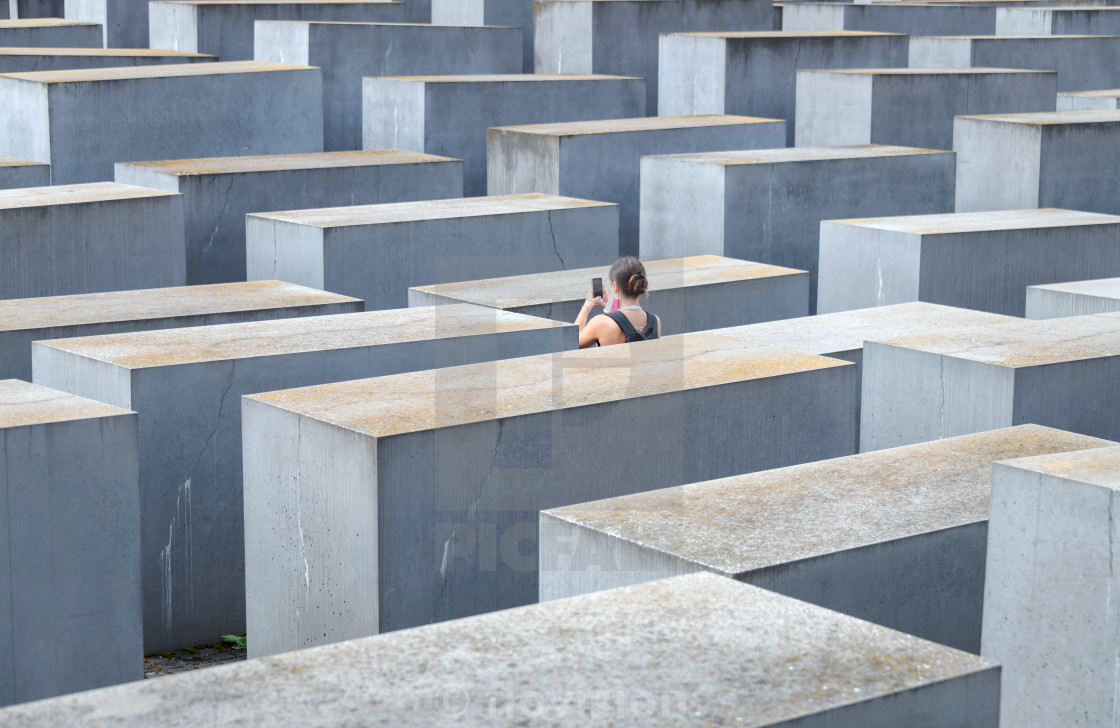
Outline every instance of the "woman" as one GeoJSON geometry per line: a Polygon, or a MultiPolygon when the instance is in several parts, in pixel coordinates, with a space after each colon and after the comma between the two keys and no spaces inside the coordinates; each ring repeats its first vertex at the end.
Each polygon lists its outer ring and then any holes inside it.
{"type": "Polygon", "coordinates": [[[620,305],[618,309],[593,318],[589,324],[587,319],[593,306],[604,306],[606,302],[589,290],[587,297],[575,322],[579,328],[579,345],[581,349],[597,345],[602,346],[659,338],[661,329],[660,318],[644,311],[638,303],[640,295],[648,295],[648,282],[643,264],[634,257],[625,257],[620,259],[611,267],[608,278],[611,292],[620,305]]]}

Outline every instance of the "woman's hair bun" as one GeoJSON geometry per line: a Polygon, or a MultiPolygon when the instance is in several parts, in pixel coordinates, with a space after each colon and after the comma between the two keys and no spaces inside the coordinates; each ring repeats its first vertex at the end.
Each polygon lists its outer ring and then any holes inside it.
{"type": "Polygon", "coordinates": [[[648,282],[644,273],[638,272],[630,276],[627,287],[629,293],[633,296],[639,296],[647,292],[648,282]]]}
{"type": "Polygon", "coordinates": [[[644,267],[640,261],[633,257],[622,257],[611,268],[609,274],[610,279],[617,285],[621,293],[629,297],[637,297],[648,293],[648,283],[644,267]]]}

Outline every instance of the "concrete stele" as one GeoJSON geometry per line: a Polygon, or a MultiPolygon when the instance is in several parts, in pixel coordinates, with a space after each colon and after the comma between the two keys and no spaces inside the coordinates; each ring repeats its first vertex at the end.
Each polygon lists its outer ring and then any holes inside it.
{"type": "Polygon", "coordinates": [[[1057,111],[1094,110],[1112,110],[1120,108],[1120,89],[1101,90],[1059,93],[1057,97],[1057,111]]]}
{"type": "Polygon", "coordinates": [[[139,728],[157,720],[171,728],[182,728],[203,721],[270,721],[342,726],[355,715],[397,726],[428,726],[447,722],[449,696],[454,696],[454,719],[463,725],[508,728],[534,722],[696,727],[730,722],[774,728],[851,728],[879,724],[927,728],[958,726],[997,728],[1000,668],[995,663],[712,574],[696,574],[348,642],[343,644],[208,669],[168,680],[147,681],[1,712],[0,719],[26,728],[53,727],[60,721],[78,728],[109,723],[125,728],[139,728]]]}
{"type": "MultiPolygon", "coordinates": [[[[697,256],[686,258],[649,261],[644,263],[652,297],[642,301],[643,307],[661,317],[663,335],[696,331],[804,316],[808,313],[808,273],[802,271],[713,256],[697,256]]],[[[591,277],[603,279],[605,290],[609,290],[609,269],[602,267],[415,287],[409,290],[409,306],[439,305],[458,302],[472,303],[567,322],[574,321],[584,302],[591,277]]],[[[595,307],[589,318],[602,313],[602,308],[595,307]]]]}
{"type": "Polygon", "coordinates": [[[237,398],[243,394],[558,351],[575,347],[575,326],[480,307],[461,305],[242,323],[37,342],[33,347],[34,381],[130,408],[140,413],[141,534],[145,653],[215,642],[221,634],[244,632],[244,550],[241,481],[241,412],[237,398]]]}
{"type": "Polygon", "coordinates": [[[0,300],[0,378],[32,379],[32,341],[210,325],[363,311],[363,301],[277,281],[254,282],[110,292],[79,295],[0,300]]]}
{"type": "Polygon", "coordinates": [[[534,54],[533,45],[535,18],[533,6],[529,3],[518,0],[431,0],[431,23],[437,25],[492,26],[513,27],[522,29],[522,62],[521,73],[534,73],[534,54]]]}
{"type": "Polygon", "coordinates": [[[101,28],[97,23],[82,22],[71,19],[51,18],[28,18],[20,19],[0,20],[0,47],[27,47],[96,48],[102,46],[102,35],[101,28]]]}
{"type": "Polygon", "coordinates": [[[183,52],[143,49],[65,48],[20,48],[0,47],[0,74],[97,68],[112,66],[132,66],[213,62],[219,60],[213,56],[183,52]]]}
{"type": "Polygon", "coordinates": [[[49,165],[38,162],[10,157],[0,156],[0,190],[20,188],[50,186],[50,169],[49,165]]]}
{"type": "Polygon", "coordinates": [[[492,128],[487,131],[487,195],[531,192],[560,195],[618,203],[620,219],[620,255],[638,256],[640,158],[645,155],[773,148],[785,146],[786,124],[783,120],[721,115],[678,117],[655,117],[492,128]]]}
{"type": "Polygon", "coordinates": [[[143,678],[140,624],[139,543],[140,510],[137,477],[137,415],[127,410],[13,379],[0,380],[0,527],[5,535],[0,544],[0,644],[5,656],[0,662],[0,707],[143,678]]]}
{"type": "Polygon", "coordinates": [[[781,27],[782,31],[829,31],[846,30],[887,32],[929,36],[973,34],[996,34],[996,16],[998,8],[994,4],[929,2],[923,3],[899,2],[852,3],[830,2],[792,2],[784,4],[781,27]]]}
{"type": "Polygon", "coordinates": [[[1027,425],[542,511],[540,518],[540,599],[545,601],[698,571],[709,571],[975,654],[981,650],[987,536],[993,462],[1005,459],[1108,446],[1115,443],[1033,425],[1027,425]]]}
{"type": "Polygon", "coordinates": [[[362,298],[369,310],[406,307],[408,287],[480,279],[500,275],[513,275],[561,270],[572,266],[609,265],[618,258],[618,205],[547,195],[529,194],[305,210],[248,215],[246,235],[248,279],[279,279],[362,298]]]}
{"type": "Polygon", "coordinates": [[[1063,8],[998,8],[994,35],[1120,35],[1120,7],[1065,7],[1063,8]]]}
{"type": "Polygon", "coordinates": [[[1025,317],[1031,319],[1045,319],[1101,313],[1120,312],[1120,278],[1110,278],[1058,283],[1027,287],[1025,317]]]}
{"type": "Polygon", "coordinates": [[[826,313],[918,300],[1020,317],[1024,316],[1024,290],[1031,285],[1084,279],[1096,275],[1120,275],[1120,216],[1057,209],[1033,209],[828,221],[821,223],[818,312],[826,313]]]}
{"type": "Polygon", "coordinates": [[[391,150],[190,159],[116,164],[115,180],[183,194],[188,285],[240,281],[247,278],[245,216],[250,213],[324,207],[334,205],[373,204],[462,197],[462,162],[453,159],[391,150]]]}
{"type": "Polygon", "coordinates": [[[538,514],[541,509],[854,452],[854,427],[850,399],[855,369],[846,362],[699,332],[644,342],[256,395],[244,400],[246,526],[246,591],[250,657],[254,657],[531,603],[537,600],[536,541],[538,514]],[[622,428],[635,444],[631,457],[619,458],[613,435],[622,428]],[[340,564],[337,553],[352,555],[340,564]]]}

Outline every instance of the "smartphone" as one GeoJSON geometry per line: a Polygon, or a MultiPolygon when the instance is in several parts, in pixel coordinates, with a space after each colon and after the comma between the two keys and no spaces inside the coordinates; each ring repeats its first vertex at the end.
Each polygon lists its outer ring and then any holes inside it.
{"type": "Polygon", "coordinates": [[[599,277],[592,277],[592,292],[594,297],[602,297],[603,293],[602,279],[599,277]]]}

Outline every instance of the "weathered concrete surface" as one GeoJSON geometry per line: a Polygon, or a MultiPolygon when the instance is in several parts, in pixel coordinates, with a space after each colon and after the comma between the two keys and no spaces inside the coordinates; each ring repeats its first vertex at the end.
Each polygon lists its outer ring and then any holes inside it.
{"type": "Polygon", "coordinates": [[[91,48],[101,47],[101,27],[95,23],[81,22],[72,19],[49,18],[16,19],[0,20],[0,47],[20,47],[91,48]]]}
{"type": "Polygon", "coordinates": [[[572,267],[611,265],[618,257],[618,207],[613,204],[546,195],[517,195],[304,210],[248,215],[246,231],[248,279],[279,279],[362,298],[369,310],[408,306],[408,287],[482,279],[498,275],[515,275],[562,270],[572,267]]]}
{"type": "Polygon", "coordinates": [[[1113,312],[1120,312],[1120,278],[1110,278],[1057,283],[1048,285],[1031,286],[1027,288],[1025,317],[1031,319],[1044,319],[1113,312]]]}
{"type": "Polygon", "coordinates": [[[0,718],[14,728],[57,725],[90,726],[108,723],[126,728],[149,726],[154,719],[173,728],[205,722],[287,722],[331,726],[347,724],[359,713],[365,721],[401,726],[455,725],[513,727],[540,723],[589,725],[700,726],[728,723],[776,728],[867,728],[878,723],[923,728],[997,728],[1000,667],[986,660],[711,574],[695,574],[631,587],[241,663],[165,680],[138,683],[4,711],[0,718]]]}
{"type": "Polygon", "coordinates": [[[245,633],[244,535],[241,478],[241,413],[237,397],[256,392],[557,351],[575,347],[576,327],[486,308],[462,305],[243,323],[38,342],[33,347],[34,381],[136,410],[140,415],[141,541],[145,647],[147,653],[218,641],[219,635],[245,633]]]}
{"type": "Polygon", "coordinates": [[[50,182],[50,168],[47,164],[9,157],[0,156],[0,190],[20,188],[48,186],[50,182]]]}
{"type": "Polygon", "coordinates": [[[810,311],[816,311],[818,242],[820,221],[837,218],[952,212],[955,162],[953,153],[904,147],[870,145],[863,146],[781,149],[645,157],[641,161],[640,245],[642,258],[665,258],[712,254],[806,270],[811,274],[810,311]]]}
{"type": "Polygon", "coordinates": [[[116,164],[115,180],[183,194],[188,285],[247,280],[245,216],[251,213],[345,205],[386,203],[462,197],[462,163],[458,160],[393,150],[342,152],[176,160],[116,164]]]}
{"type": "Polygon", "coordinates": [[[983,654],[1002,663],[1001,724],[1033,728],[1060,725],[1110,725],[1120,710],[1120,669],[1116,657],[1120,648],[1120,632],[1113,595],[1120,586],[1112,565],[1120,558],[1115,517],[1120,486],[1120,446],[1056,455],[1030,457],[996,464],[993,478],[984,613],[983,654]]]}
{"type": "Polygon", "coordinates": [[[1111,110],[1120,108],[1120,89],[1073,92],[1059,93],[1057,97],[1057,111],[1092,110],[1111,110]]]}
{"type": "MultiPolygon", "coordinates": [[[[254,60],[254,22],[281,21],[333,21],[357,23],[398,22],[406,20],[406,3],[387,0],[152,0],[149,4],[148,46],[152,48],[167,48],[217,55],[224,61],[254,60]]],[[[296,65],[319,65],[305,61],[296,65]]]]}
{"type": "Polygon", "coordinates": [[[321,71],[315,68],[248,61],[232,63],[181,64],[13,74],[0,76],[0,108],[8,109],[0,118],[0,153],[52,164],[52,184],[111,180],[114,163],[140,160],[268,153],[322,152],[321,71]],[[121,109],[141,110],[124,116],[121,109]]]}
{"type": "Polygon", "coordinates": [[[998,460],[1107,446],[1115,443],[1033,425],[1004,429],[543,511],[540,517],[540,599],[545,601],[697,571],[710,571],[958,649],[980,654],[984,602],[985,564],[993,463],[998,460]]]}
{"type": "Polygon", "coordinates": [[[864,349],[861,436],[861,450],[868,451],[1026,423],[1039,424],[1112,440],[1120,440],[1120,388],[1116,387],[1120,357],[1120,314],[1113,313],[1039,321],[1023,321],[973,329],[954,335],[919,335],[866,343],[864,349]]]}
{"type": "Polygon", "coordinates": [[[855,368],[846,362],[699,332],[645,342],[257,395],[243,400],[246,504],[247,612],[252,657],[531,603],[537,600],[537,522],[540,509],[852,453],[854,438],[850,396],[855,368]],[[624,429],[636,444],[633,457],[618,458],[616,433],[624,429]],[[337,553],[351,554],[339,569],[337,553]]]}
{"type": "Polygon", "coordinates": [[[1075,8],[998,8],[997,13],[995,35],[1120,35],[1120,8],[1112,7],[1077,7],[1075,8]]]}
{"type": "MultiPolygon", "coordinates": [[[[737,0],[733,2],[705,2],[694,0],[538,0],[534,4],[534,68],[537,73],[598,73],[645,78],[647,83],[645,115],[678,115],[702,113],[726,113],[722,111],[668,111],[658,106],[659,68],[665,62],[659,59],[659,38],[661,34],[694,31],[767,31],[773,26],[772,3],[765,0],[737,0]]],[[[752,115],[786,119],[793,116],[752,111],[752,115]]]]}
{"type": "MultiPolygon", "coordinates": [[[[712,256],[696,256],[688,258],[648,261],[644,263],[652,295],[641,304],[661,318],[663,335],[689,332],[806,316],[808,312],[808,272],[712,256]]],[[[574,321],[582,306],[592,277],[602,277],[606,289],[609,269],[602,267],[415,287],[408,291],[409,306],[441,305],[451,303],[472,303],[565,322],[574,321]]],[[[602,308],[592,309],[591,317],[601,313],[602,308]]]]}
{"type": "Polygon", "coordinates": [[[795,126],[795,138],[797,146],[831,146],[861,144],[891,144],[937,149],[951,149],[953,144],[953,118],[958,115],[1052,111],[1056,108],[1057,73],[1049,71],[1031,71],[1015,69],[957,68],[953,69],[868,69],[804,70],[797,73],[797,116],[795,126]]]}
{"type": "Polygon", "coordinates": [[[363,311],[363,301],[277,281],[255,282],[139,290],[125,290],[116,292],[6,300],[0,301],[0,378],[32,379],[32,341],[165,329],[354,312],[363,311]]]}
{"type": "Polygon", "coordinates": [[[980,34],[995,35],[997,7],[993,4],[878,2],[865,4],[830,2],[789,2],[783,8],[781,31],[829,31],[846,30],[887,32],[929,36],[980,34]]]}
{"type": "Polygon", "coordinates": [[[587,120],[630,118],[644,115],[646,83],[643,79],[593,75],[555,75],[519,74],[509,75],[426,76],[363,78],[363,149],[391,148],[422,152],[464,159],[464,195],[479,196],[486,194],[486,130],[492,127],[587,120]]]}
{"type": "Polygon", "coordinates": [[[209,62],[218,61],[215,57],[191,53],[142,49],[66,48],[16,48],[0,47],[0,73],[16,73],[97,68],[112,66],[132,66],[209,62]]]}
{"type": "Polygon", "coordinates": [[[1107,111],[1077,111],[959,117],[954,120],[954,149],[957,153],[956,208],[958,212],[1052,207],[1104,213],[1120,213],[1120,198],[1111,187],[1120,158],[1120,110],[1107,111]]]}
{"type": "Polygon", "coordinates": [[[1020,317],[1025,313],[1024,290],[1031,285],[1084,279],[1098,275],[1120,275],[1120,217],[1067,210],[1039,209],[826,221],[821,223],[818,312],[824,313],[913,301],[924,301],[1020,317]]]}
{"type": "Polygon", "coordinates": [[[534,73],[534,54],[533,47],[535,16],[533,0],[431,0],[431,22],[435,25],[490,26],[512,27],[520,28],[522,32],[522,73],[534,73]]]}
{"type": "Polygon", "coordinates": [[[850,31],[816,32],[768,32],[679,33],[662,35],[660,42],[660,72],[658,114],[667,116],[697,114],[737,114],[787,120],[787,145],[794,144],[794,120],[796,116],[796,73],[801,69],[905,67],[907,59],[907,36],[897,34],[850,31]]]}
{"type": "Polygon", "coordinates": [[[139,490],[137,486],[137,415],[126,410],[12,379],[0,380],[0,521],[4,537],[0,544],[0,706],[141,679],[142,673],[140,614],[139,490]]]}
{"type": "Polygon", "coordinates": [[[913,68],[991,67],[1057,71],[1059,91],[1072,91],[1120,87],[1120,37],[1108,36],[1073,35],[1060,36],[1042,35],[1038,36],[995,36],[911,37],[909,47],[909,66],[913,68]],[[1087,63],[1085,58],[1093,58],[1095,62],[1087,63]]]}
{"type": "Polygon", "coordinates": [[[324,121],[325,149],[359,149],[362,145],[362,78],[426,74],[496,74],[521,72],[521,46],[518,29],[505,27],[469,27],[393,24],[258,22],[255,34],[255,59],[321,67],[324,75],[324,121]]]}
{"type": "Polygon", "coordinates": [[[182,231],[182,201],[179,196],[165,192],[109,182],[94,184],[0,190],[0,299],[25,298],[180,285],[186,283],[182,231]]]}
{"type": "Polygon", "coordinates": [[[646,155],[785,147],[786,123],[782,120],[720,115],[679,117],[655,117],[492,128],[487,131],[487,195],[533,192],[619,203],[619,238],[621,255],[638,256],[640,158],[646,155]]]}

